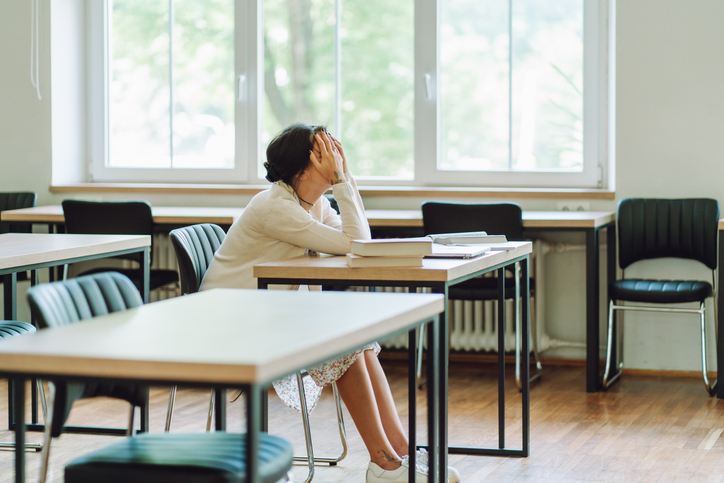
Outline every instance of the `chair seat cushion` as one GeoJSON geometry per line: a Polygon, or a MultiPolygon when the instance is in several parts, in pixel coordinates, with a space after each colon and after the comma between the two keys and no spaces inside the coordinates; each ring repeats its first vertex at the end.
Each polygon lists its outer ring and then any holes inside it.
{"type": "Polygon", "coordinates": [[[609,289],[609,297],[614,300],[620,300],[638,302],[661,303],[671,303],[702,302],[712,295],[712,287],[710,283],[703,281],[652,280],[636,279],[624,279],[613,282],[609,289]]]}
{"type": "MultiPolygon", "coordinates": [[[[182,482],[187,483],[246,482],[246,465],[244,458],[246,443],[246,435],[216,432],[197,434],[160,433],[144,434],[129,438],[73,460],[65,468],[65,483],[80,483],[101,482],[108,483],[143,483],[182,482]]],[[[291,444],[282,438],[261,432],[259,449],[261,483],[275,483],[284,477],[291,467],[293,458],[291,444]]]]}
{"type": "Polygon", "coordinates": [[[10,337],[27,333],[31,333],[36,332],[36,328],[32,324],[22,321],[7,320],[3,321],[0,321],[0,339],[10,337]]]}

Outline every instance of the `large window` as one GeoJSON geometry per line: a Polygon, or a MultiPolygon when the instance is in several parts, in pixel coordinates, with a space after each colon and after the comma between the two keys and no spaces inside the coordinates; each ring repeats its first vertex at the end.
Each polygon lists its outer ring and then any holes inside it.
{"type": "Polygon", "coordinates": [[[91,3],[92,37],[96,40],[93,74],[93,111],[102,126],[93,134],[93,179],[168,181],[259,182],[266,143],[284,127],[294,122],[323,123],[342,140],[352,170],[361,183],[423,185],[601,187],[606,158],[607,70],[607,0],[398,0],[257,0],[109,0],[91,3]]]}

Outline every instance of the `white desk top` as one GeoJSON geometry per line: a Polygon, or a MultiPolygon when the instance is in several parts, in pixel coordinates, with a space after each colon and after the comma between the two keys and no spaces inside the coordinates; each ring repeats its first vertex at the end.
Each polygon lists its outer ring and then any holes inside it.
{"type": "Polygon", "coordinates": [[[59,328],[41,330],[34,334],[0,340],[0,372],[33,374],[111,377],[170,382],[204,382],[224,384],[264,383],[409,327],[444,311],[443,298],[437,294],[415,294],[273,291],[218,289],[162,301],[59,328]]]}
{"type": "Polygon", "coordinates": [[[511,242],[517,248],[505,251],[490,251],[479,257],[471,259],[423,259],[423,267],[374,267],[352,268],[347,266],[345,257],[341,256],[330,257],[326,256],[306,256],[255,265],[253,271],[254,278],[288,278],[293,279],[336,280],[397,281],[446,282],[496,265],[530,253],[532,249],[532,242],[511,242]]]}
{"type": "Polygon", "coordinates": [[[74,258],[98,255],[110,252],[150,246],[151,242],[151,237],[147,235],[83,235],[22,233],[0,234],[0,270],[37,264],[67,260],[74,258]]]}

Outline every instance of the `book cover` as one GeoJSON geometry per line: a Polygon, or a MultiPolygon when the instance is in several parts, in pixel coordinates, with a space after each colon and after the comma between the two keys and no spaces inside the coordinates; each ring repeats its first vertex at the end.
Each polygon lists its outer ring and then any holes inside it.
{"type": "Polygon", "coordinates": [[[422,267],[422,256],[360,256],[349,253],[346,256],[347,265],[352,268],[367,267],[422,267]]]}
{"type": "Polygon", "coordinates": [[[420,256],[432,253],[432,240],[422,238],[388,238],[386,239],[358,240],[353,240],[351,246],[351,253],[355,255],[366,256],[420,256]]]}

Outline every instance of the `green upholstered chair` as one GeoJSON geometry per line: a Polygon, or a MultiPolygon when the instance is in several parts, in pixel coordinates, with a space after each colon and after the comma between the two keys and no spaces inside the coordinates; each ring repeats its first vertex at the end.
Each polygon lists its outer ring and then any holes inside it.
{"type": "MultiPolygon", "coordinates": [[[[177,229],[170,231],[170,237],[176,253],[179,267],[182,294],[197,292],[208,267],[213,259],[215,253],[225,238],[225,233],[219,226],[211,224],[198,224],[177,229]]],[[[308,411],[306,409],[306,399],[303,387],[302,377],[306,375],[306,371],[302,371],[297,374],[297,379],[301,404],[307,452],[307,456],[294,456],[294,461],[307,461],[309,470],[306,482],[311,481],[314,475],[314,462],[335,465],[345,457],[347,453],[346,433],[341,405],[341,400],[337,391],[336,384],[332,384],[336,407],[338,425],[342,447],[342,453],[337,456],[324,457],[320,456],[314,457],[308,411]]],[[[206,428],[210,427],[211,415],[214,394],[212,392],[212,400],[206,428]]],[[[169,403],[169,414],[172,410],[173,403],[169,403]]],[[[168,420],[167,426],[171,425],[168,420]]]]}
{"type": "MultiPolygon", "coordinates": [[[[56,327],[82,322],[97,316],[133,308],[142,305],[142,299],[135,285],[126,276],[116,272],[105,272],[63,281],[36,285],[28,290],[27,296],[33,316],[41,329],[51,330],[56,327]]],[[[50,379],[50,391],[45,426],[45,435],[40,483],[45,481],[48,466],[51,438],[60,436],[73,404],[76,400],[95,397],[109,397],[125,400],[131,404],[128,432],[131,436],[134,431],[135,407],[141,407],[141,432],[148,432],[148,418],[149,388],[143,385],[111,383],[54,381],[50,379]]]]}

